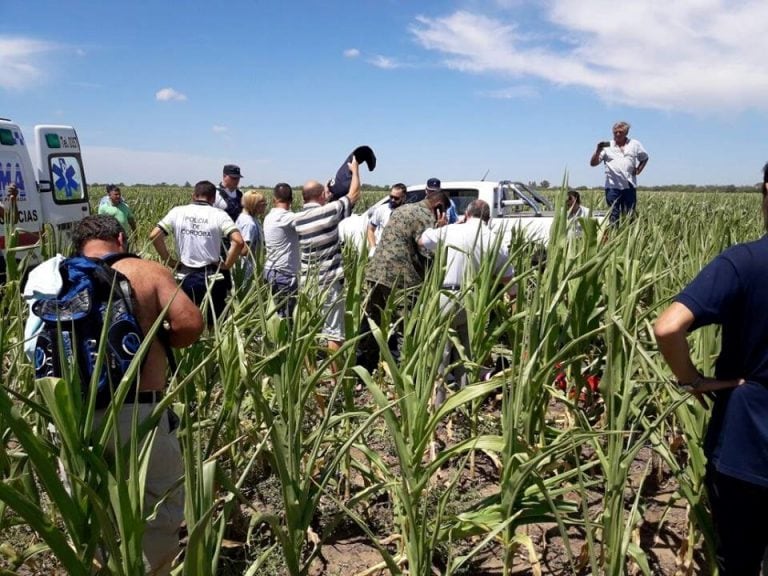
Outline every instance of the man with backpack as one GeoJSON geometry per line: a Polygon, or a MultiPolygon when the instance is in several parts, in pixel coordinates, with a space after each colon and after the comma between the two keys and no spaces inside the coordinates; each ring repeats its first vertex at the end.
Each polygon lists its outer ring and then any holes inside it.
{"type": "Polygon", "coordinates": [[[239,166],[234,164],[228,164],[223,167],[223,172],[222,181],[216,189],[216,196],[213,206],[223,210],[231,217],[235,222],[243,209],[241,204],[243,195],[242,191],[238,188],[242,174],[239,166]]]}
{"type": "MultiPolygon", "coordinates": [[[[125,252],[126,240],[123,228],[112,215],[95,215],[84,218],[73,230],[73,241],[77,256],[63,260],[58,267],[60,288],[57,294],[45,296],[38,294],[31,311],[44,321],[35,348],[36,376],[63,376],[62,372],[78,372],[72,381],[79,380],[85,397],[89,394],[92,366],[80,352],[90,346],[82,332],[89,330],[96,335],[95,351],[102,352],[102,375],[107,380],[105,390],[99,389],[96,399],[95,426],[108,414],[112,393],[127,369],[121,362],[127,352],[137,352],[142,340],[165,309],[163,336],[154,338],[142,362],[138,378],[126,395],[115,425],[121,442],[129,442],[135,437],[134,414],[137,426],[152,415],[166,385],[169,364],[168,347],[185,347],[195,343],[204,327],[200,310],[177,286],[172,274],[162,264],[138,258],[125,252]],[[54,352],[42,337],[50,327],[50,322],[54,322],[58,352],[54,352]],[[97,325],[90,328],[78,323],[79,310],[83,311],[82,322],[97,325]],[[61,350],[64,341],[73,343],[66,351],[61,350]],[[104,332],[109,341],[104,344],[99,341],[104,332]]],[[[148,574],[167,574],[178,551],[179,528],[184,516],[184,489],[172,490],[184,473],[182,457],[170,415],[163,415],[157,424],[145,484],[145,511],[152,511],[163,498],[164,504],[158,507],[155,518],[147,523],[143,538],[144,562],[148,574]]],[[[45,273],[51,283],[50,270],[42,263],[41,274],[31,271],[29,283],[42,287],[45,273]]]]}

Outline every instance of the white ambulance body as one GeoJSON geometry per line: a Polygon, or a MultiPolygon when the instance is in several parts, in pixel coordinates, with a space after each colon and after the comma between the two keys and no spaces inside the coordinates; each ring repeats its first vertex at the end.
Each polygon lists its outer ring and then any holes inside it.
{"type": "MultiPolygon", "coordinates": [[[[6,209],[8,205],[7,188],[9,184],[16,184],[18,191],[17,205],[18,219],[16,226],[19,250],[13,257],[20,259],[39,242],[44,224],[50,224],[59,242],[68,242],[69,234],[73,225],[89,213],[88,195],[79,140],[74,129],[69,126],[39,125],[34,128],[34,142],[27,141],[18,125],[6,119],[0,118],[0,201],[6,209]]],[[[5,253],[7,225],[0,219],[0,249],[5,253]]],[[[66,244],[59,243],[60,250],[66,249],[66,244]]]]}

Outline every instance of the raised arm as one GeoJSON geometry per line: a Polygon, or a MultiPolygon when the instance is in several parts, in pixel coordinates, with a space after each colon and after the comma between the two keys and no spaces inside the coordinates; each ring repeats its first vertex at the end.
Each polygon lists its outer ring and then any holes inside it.
{"type": "Polygon", "coordinates": [[[359,165],[357,160],[353,155],[351,161],[347,164],[352,174],[349,191],[347,195],[352,205],[356,204],[361,196],[361,186],[359,174],[359,165]]]}
{"type": "Polygon", "coordinates": [[[594,167],[600,164],[601,158],[600,159],[602,149],[606,147],[609,143],[601,141],[597,143],[596,149],[592,156],[590,160],[590,166],[594,167]]]}

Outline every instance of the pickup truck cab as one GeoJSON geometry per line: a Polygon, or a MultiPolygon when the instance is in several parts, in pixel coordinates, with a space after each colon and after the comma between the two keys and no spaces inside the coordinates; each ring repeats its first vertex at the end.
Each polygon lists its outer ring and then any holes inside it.
{"type": "Polygon", "coordinates": [[[60,246],[69,241],[69,234],[73,225],[90,212],[80,144],[75,130],[72,126],[49,125],[35,125],[33,142],[29,144],[18,125],[7,119],[0,118],[0,200],[4,209],[0,221],[0,250],[3,256],[0,275],[4,277],[6,251],[12,247],[14,259],[20,260],[30,253],[34,259],[39,254],[40,236],[44,225],[50,225],[60,246]],[[14,214],[6,189],[14,183],[18,191],[14,214]],[[15,237],[13,242],[5,236],[12,231],[15,237]]]}
{"type": "MultiPolygon", "coordinates": [[[[517,229],[521,229],[533,241],[547,243],[555,212],[551,201],[532,187],[521,182],[504,180],[505,181],[454,181],[442,183],[441,190],[449,196],[454,203],[457,213],[461,217],[469,204],[474,200],[479,198],[487,202],[491,209],[491,227],[509,236],[517,229]]],[[[341,237],[348,241],[353,240],[365,242],[365,231],[372,212],[377,206],[388,200],[384,198],[363,214],[354,215],[342,221],[340,227],[341,237]]],[[[407,187],[406,203],[417,202],[426,197],[424,184],[407,187]]],[[[602,214],[595,214],[598,219],[602,218],[602,214]]]]}

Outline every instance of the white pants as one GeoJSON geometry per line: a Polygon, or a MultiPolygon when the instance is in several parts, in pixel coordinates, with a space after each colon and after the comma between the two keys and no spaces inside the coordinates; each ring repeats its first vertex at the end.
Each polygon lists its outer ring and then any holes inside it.
{"type": "MultiPolygon", "coordinates": [[[[147,575],[169,575],[172,561],[179,552],[179,529],[184,517],[184,491],[183,484],[165,497],[167,493],[171,488],[184,474],[183,462],[179,443],[174,431],[169,431],[170,424],[168,414],[164,413],[158,423],[154,439],[146,477],[144,510],[146,515],[150,515],[159,501],[164,498],[163,502],[157,509],[154,519],[147,521],[143,538],[144,565],[147,575]]],[[[132,419],[134,407],[138,410],[138,423],[150,416],[154,408],[154,404],[125,404],[120,411],[116,424],[121,442],[127,443],[133,433],[132,419]]],[[[98,426],[106,414],[107,410],[96,410],[95,415],[95,425],[98,426]]]]}

